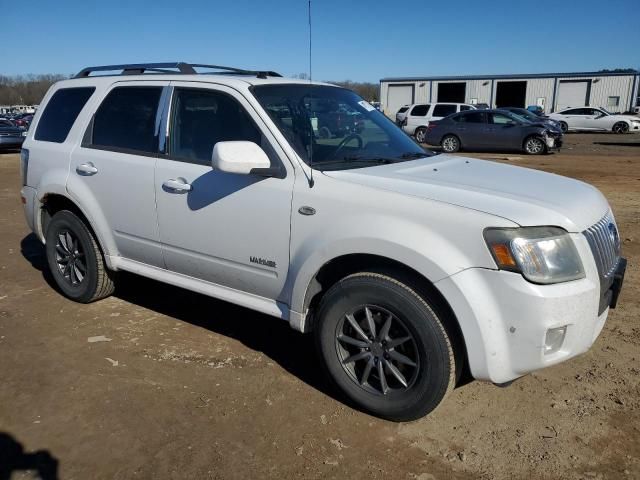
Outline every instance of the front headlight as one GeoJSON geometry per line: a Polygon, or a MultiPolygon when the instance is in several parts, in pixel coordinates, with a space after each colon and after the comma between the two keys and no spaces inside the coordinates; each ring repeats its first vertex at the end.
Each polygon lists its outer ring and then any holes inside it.
{"type": "Polygon", "coordinates": [[[484,231],[484,237],[497,265],[501,269],[520,273],[531,282],[541,284],[548,284],[564,282],[584,278],[585,274],[582,263],[574,243],[566,231],[557,227],[524,227],[522,228],[489,228],[484,231]]]}

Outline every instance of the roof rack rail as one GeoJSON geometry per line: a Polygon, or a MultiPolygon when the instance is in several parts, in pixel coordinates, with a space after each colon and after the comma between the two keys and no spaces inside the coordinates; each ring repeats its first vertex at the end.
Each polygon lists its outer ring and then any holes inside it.
{"type": "Polygon", "coordinates": [[[259,78],[276,77],[282,77],[279,73],[272,71],[249,70],[231,67],[203,64],[191,64],[184,62],[169,62],[165,63],[150,63],[132,64],[108,65],[89,67],[83,69],[73,78],[83,78],[88,77],[95,72],[104,72],[121,70],[121,75],[132,75],[143,74],[146,72],[176,74],[198,74],[194,67],[216,70],[223,74],[255,75],[259,78]]]}

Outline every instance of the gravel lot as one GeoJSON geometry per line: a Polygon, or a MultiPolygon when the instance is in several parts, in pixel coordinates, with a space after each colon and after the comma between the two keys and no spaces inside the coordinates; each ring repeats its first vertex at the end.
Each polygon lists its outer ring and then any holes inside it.
{"type": "MultiPolygon", "coordinates": [[[[620,302],[591,351],[567,363],[524,377],[506,389],[475,381],[457,389],[431,417],[407,424],[393,424],[369,416],[347,406],[322,378],[310,338],[292,331],[285,322],[206,297],[131,275],[124,275],[115,296],[91,305],[73,304],[54,290],[46,270],[42,247],[26,229],[19,197],[18,154],[0,154],[0,480],[11,470],[38,469],[45,475],[56,470],[62,479],[115,478],[343,478],[446,479],[509,478],[564,479],[596,478],[611,479],[640,478],[640,272],[640,135],[570,134],[561,153],[531,158],[520,154],[468,154],[562,174],[596,184],[612,202],[624,242],[623,252],[630,262],[620,302]]],[[[32,478],[17,472],[13,478],[32,478]]]]}

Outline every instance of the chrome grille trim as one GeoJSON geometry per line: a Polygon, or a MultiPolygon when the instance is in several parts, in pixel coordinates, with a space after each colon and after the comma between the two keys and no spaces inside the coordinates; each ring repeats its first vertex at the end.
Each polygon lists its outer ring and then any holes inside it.
{"type": "Polygon", "coordinates": [[[600,278],[604,280],[610,278],[615,271],[620,259],[620,239],[616,223],[613,215],[610,210],[601,220],[583,232],[589,244],[597,266],[600,278]]]}

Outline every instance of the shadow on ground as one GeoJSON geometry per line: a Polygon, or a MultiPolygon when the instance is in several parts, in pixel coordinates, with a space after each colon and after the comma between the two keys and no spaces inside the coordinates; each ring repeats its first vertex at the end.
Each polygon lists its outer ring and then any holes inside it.
{"type": "Polygon", "coordinates": [[[640,147],[640,141],[636,141],[638,142],[593,142],[594,144],[599,145],[613,146],[632,147],[640,147]]]}
{"type": "Polygon", "coordinates": [[[47,450],[39,450],[32,453],[25,453],[23,445],[18,442],[10,435],[4,432],[0,432],[0,480],[9,480],[13,473],[29,471],[37,472],[39,477],[43,480],[58,480],[58,460],[47,450]]]}
{"type": "MultiPolygon", "coordinates": [[[[123,272],[119,272],[115,296],[128,302],[176,319],[237,340],[252,350],[261,352],[290,373],[314,388],[335,399],[356,408],[335,390],[325,376],[317,356],[312,335],[304,335],[292,329],[287,322],[255,311],[184,289],[136,275],[123,272]]],[[[28,234],[21,242],[21,252],[34,268],[42,272],[43,278],[54,289],[60,292],[48,268],[44,247],[34,234],[28,234]]]]}

